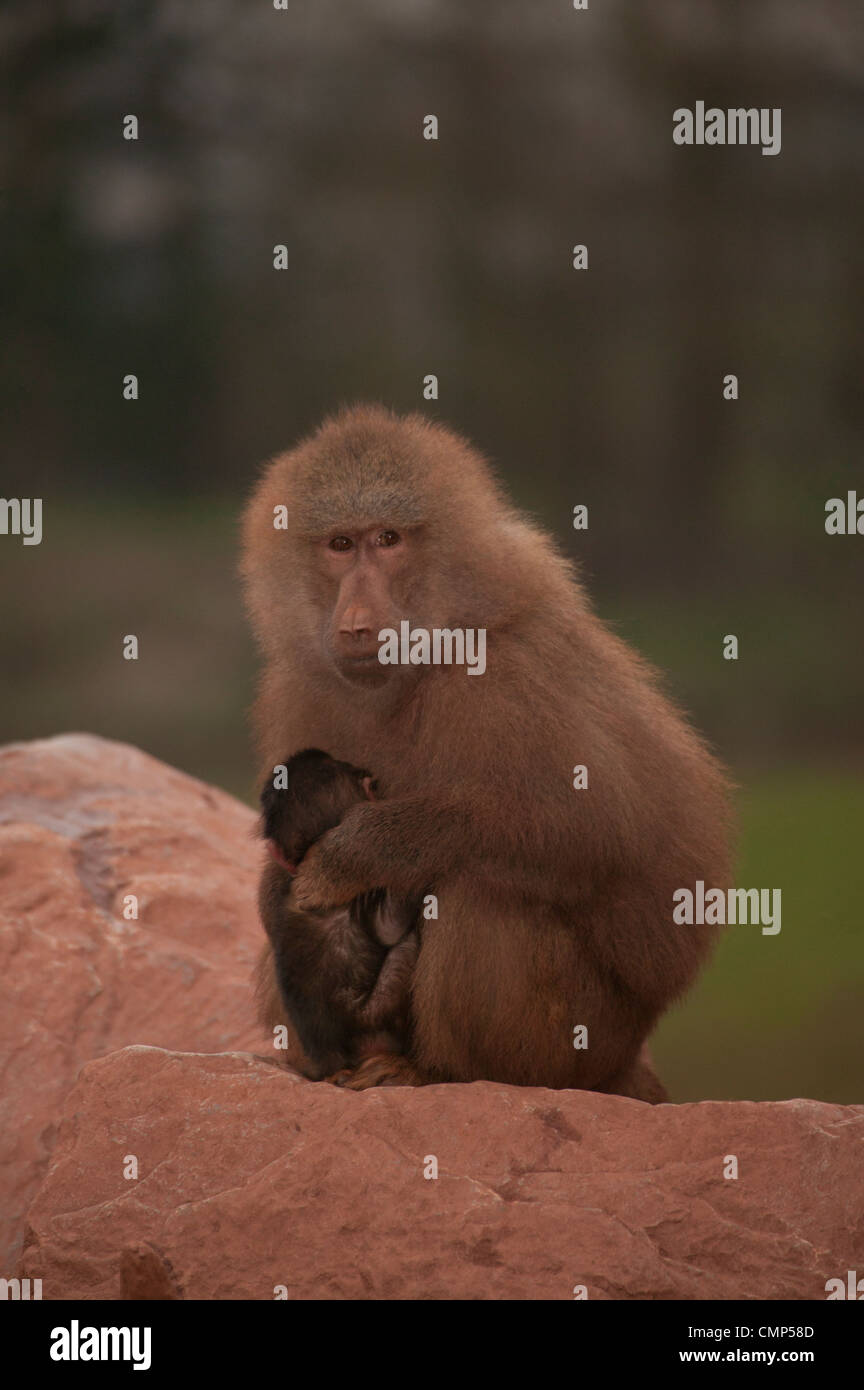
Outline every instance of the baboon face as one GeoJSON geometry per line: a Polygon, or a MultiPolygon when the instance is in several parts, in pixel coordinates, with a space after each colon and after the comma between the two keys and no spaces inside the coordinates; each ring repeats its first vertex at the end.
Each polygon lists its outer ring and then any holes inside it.
{"type": "Polygon", "coordinates": [[[507,618],[515,596],[524,593],[527,577],[514,550],[512,525],[493,478],[477,455],[457,437],[416,416],[402,421],[380,407],[348,411],[330,420],[290,452],[275,459],[258,488],[246,519],[244,571],[250,608],[262,642],[274,661],[320,665],[354,688],[422,680],[422,666],[379,663],[380,632],[407,621],[413,629],[490,627],[497,614],[507,618]],[[280,525],[273,522],[280,510],[285,516],[280,525]]]}
{"type": "Polygon", "coordinates": [[[380,632],[386,628],[398,628],[399,622],[407,616],[406,590],[416,564],[418,544],[416,530],[400,530],[383,522],[361,528],[336,528],[323,540],[313,544],[314,562],[332,597],[332,607],[322,636],[326,655],[343,678],[353,683],[384,683],[392,673],[404,668],[382,665],[378,658],[380,632]]]}

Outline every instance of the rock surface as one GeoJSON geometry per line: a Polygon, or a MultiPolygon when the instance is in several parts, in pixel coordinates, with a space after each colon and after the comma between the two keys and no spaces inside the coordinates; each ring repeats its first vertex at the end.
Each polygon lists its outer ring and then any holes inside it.
{"type": "Polygon", "coordinates": [[[7,1062],[0,1111],[0,1276],[42,1278],[45,1299],[272,1299],[278,1290],[295,1299],[571,1299],[578,1284],[594,1299],[825,1299],[825,1281],[861,1268],[864,1239],[864,1109],[799,1100],[773,1104],[727,1103],[650,1107],[623,1098],[482,1083],[356,1093],[306,1082],[247,1050],[268,1048],[254,1021],[249,977],[262,940],[254,899],[262,852],[252,837],[253,812],[232,799],[124,745],[77,735],[0,749],[0,1043],[7,1062]],[[23,1217],[45,1173],[29,1211],[23,1267],[16,1269],[23,1217]],[[129,894],[137,897],[138,919],[123,916],[129,894]],[[723,1177],[730,1155],[738,1160],[738,1178],[723,1177]]]}
{"type": "Polygon", "coordinates": [[[6,1065],[0,1111],[0,1276],[13,1274],[25,1211],[44,1170],[66,1095],[83,1062],[133,1042],[187,1050],[219,1051],[261,1045],[250,994],[250,973],[263,936],[256,917],[255,894],[261,853],[252,836],[253,812],[239,802],[127,746],[80,734],[0,748],[0,1047],[6,1065]],[[124,920],[124,896],[138,896],[138,920],[124,920]]]}
{"type": "Polygon", "coordinates": [[[825,1280],[860,1268],[864,1241],[864,1109],[806,1101],[648,1106],[624,1098],[481,1083],[353,1093],[303,1081],[264,1059],[236,1053],[207,1056],[132,1046],[86,1065],[66,1103],[64,1125],[44,1184],[31,1209],[23,1275],[42,1278],[44,1298],[119,1298],[272,1299],[280,1285],[291,1299],[572,1299],[575,1285],[585,1285],[591,1299],[825,1299],[825,1280]],[[728,1155],[738,1158],[738,1179],[723,1178],[728,1155]],[[132,1155],[138,1160],[138,1178],[124,1177],[132,1155]],[[438,1178],[426,1178],[431,1156],[438,1160],[438,1178]]]}

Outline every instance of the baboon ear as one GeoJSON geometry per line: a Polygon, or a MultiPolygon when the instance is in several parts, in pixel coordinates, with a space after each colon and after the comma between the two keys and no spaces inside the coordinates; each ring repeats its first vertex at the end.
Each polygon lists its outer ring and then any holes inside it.
{"type": "Polygon", "coordinates": [[[372,801],[377,798],[378,788],[378,782],[376,778],[366,775],[361,780],[361,785],[368,800],[372,801]]]}

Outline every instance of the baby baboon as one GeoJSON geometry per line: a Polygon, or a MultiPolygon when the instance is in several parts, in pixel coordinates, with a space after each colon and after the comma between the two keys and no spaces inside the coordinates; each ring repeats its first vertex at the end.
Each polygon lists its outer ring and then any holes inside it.
{"type": "Polygon", "coordinates": [[[302,911],[293,902],[293,881],[306,851],[356,803],[374,799],[375,783],[370,773],[309,748],[285,761],[284,786],[269,778],[261,790],[262,832],[275,862],[262,878],[259,901],[261,916],[272,946],[272,963],[281,999],[310,1064],[306,1072],[315,1081],[353,1067],[377,1053],[403,1053],[408,1042],[410,982],[419,944],[415,928],[422,902],[397,899],[383,888],[366,892],[342,908],[302,911]]]}

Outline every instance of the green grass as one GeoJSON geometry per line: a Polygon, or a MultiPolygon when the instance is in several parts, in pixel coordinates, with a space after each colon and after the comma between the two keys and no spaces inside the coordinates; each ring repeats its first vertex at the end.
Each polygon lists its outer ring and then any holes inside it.
{"type": "Polygon", "coordinates": [[[841,1102],[861,1101],[864,1088],[864,934],[861,915],[864,892],[864,784],[858,777],[807,771],[790,771],[745,779],[739,798],[741,834],[736,886],[782,889],[782,930],[775,936],[763,936],[758,926],[730,926],[711,966],[683,1004],[668,1015],[656,1033],[654,1050],[659,1071],[676,1100],[711,1098],[783,1099],[802,1095],[841,1102]]]}

